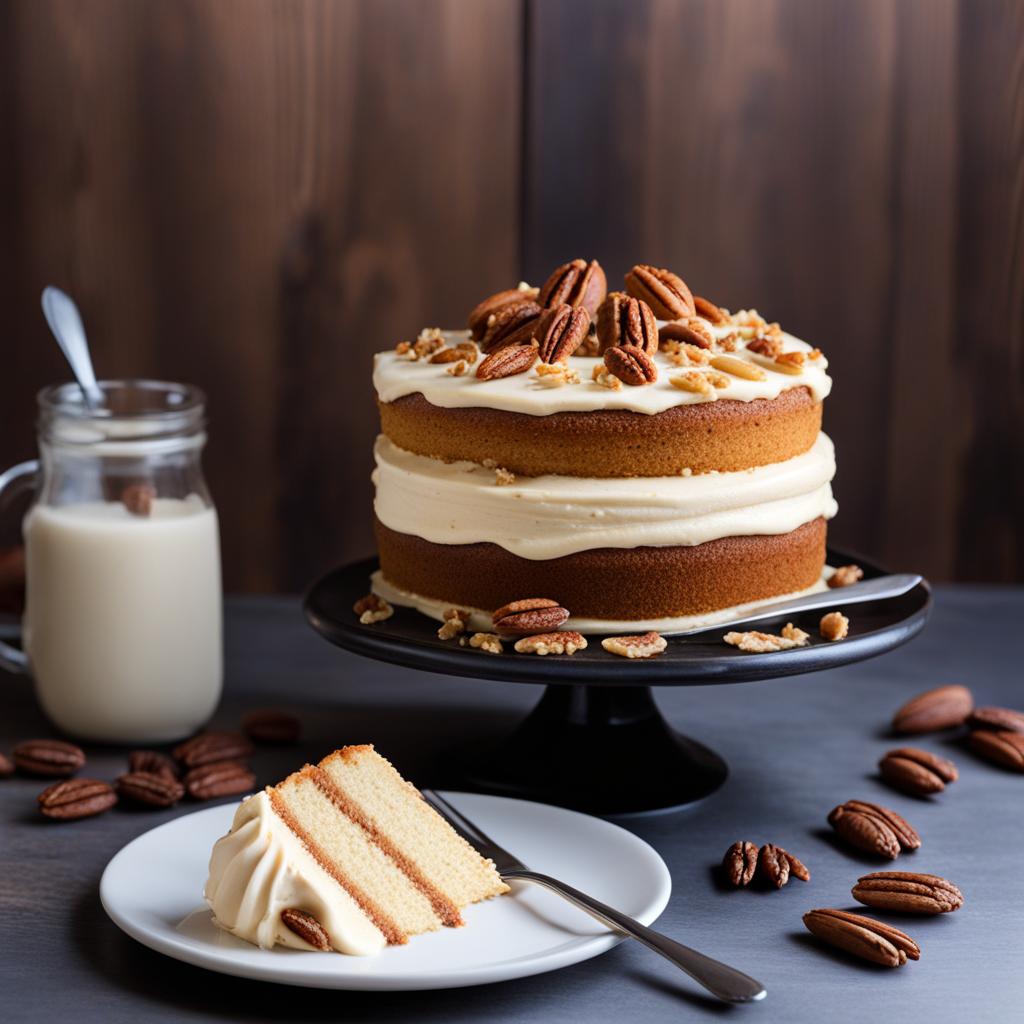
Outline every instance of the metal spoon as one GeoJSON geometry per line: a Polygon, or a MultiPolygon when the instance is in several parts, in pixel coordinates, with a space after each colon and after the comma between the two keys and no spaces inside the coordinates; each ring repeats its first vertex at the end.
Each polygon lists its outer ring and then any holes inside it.
{"type": "Polygon", "coordinates": [[[56,287],[48,286],[42,291],[42,309],[47,322],[58,344],[65,356],[82,391],[87,407],[94,409],[104,404],[104,395],[98,385],[92,364],[83,323],[76,304],[69,296],[56,287]]]}

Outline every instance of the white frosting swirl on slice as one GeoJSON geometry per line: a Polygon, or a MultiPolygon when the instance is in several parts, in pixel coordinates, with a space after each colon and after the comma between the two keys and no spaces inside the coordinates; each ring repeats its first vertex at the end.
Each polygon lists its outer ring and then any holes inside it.
{"type": "Polygon", "coordinates": [[[836,469],[832,441],[822,433],[808,452],[786,461],[736,472],[699,474],[686,477],[582,478],[563,476],[518,477],[509,486],[496,486],[494,472],[472,462],[448,463],[407,452],[380,435],[375,446],[375,509],[378,519],[390,529],[441,544],[495,543],[516,556],[539,561],[596,548],[690,546],[725,537],[787,533],[818,517],[832,518],[838,510],[829,485],[836,469]]]}
{"type": "MultiPolygon", "coordinates": [[[[569,411],[628,410],[653,415],[673,407],[715,400],[748,401],[777,398],[785,389],[806,386],[816,402],[824,399],[832,389],[825,356],[806,361],[799,375],[769,369],[770,363],[748,351],[742,341],[731,355],[764,370],[764,380],[754,381],[732,376],[727,387],[708,395],[681,390],[670,383],[670,377],[702,367],[674,365],[663,352],[654,356],[659,375],[656,383],[612,390],[591,380],[594,366],[603,366],[602,358],[573,356],[567,363],[580,377],[580,383],[551,387],[542,384],[533,372],[480,382],[474,374],[475,367],[460,377],[448,373],[451,364],[433,364],[427,359],[412,361],[391,351],[375,354],[373,380],[379,399],[387,403],[417,392],[433,405],[446,408],[479,407],[537,416],[569,411]]],[[[783,334],[785,351],[811,352],[811,346],[790,335],[783,334]]],[[[445,339],[452,344],[467,340],[468,331],[444,332],[445,339]]],[[[708,326],[719,338],[732,329],[708,326]]]]}
{"type": "Polygon", "coordinates": [[[268,792],[264,791],[247,798],[237,809],[230,832],[217,841],[212,852],[204,895],[219,926],[239,937],[267,949],[279,944],[305,950],[314,948],[281,923],[281,912],[291,907],[313,915],[328,934],[334,951],[363,956],[379,952],[386,944],[386,938],[330,873],[326,872],[274,811],[268,792]]]}

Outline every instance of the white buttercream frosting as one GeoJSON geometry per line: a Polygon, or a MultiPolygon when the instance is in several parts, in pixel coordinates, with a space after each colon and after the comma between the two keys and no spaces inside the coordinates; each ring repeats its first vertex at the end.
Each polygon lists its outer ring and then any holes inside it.
{"type": "Polygon", "coordinates": [[[832,518],[838,510],[829,485],[836,468],[832,441],[822,433],[810,450],[789,460],[735,472],[718,472],[673,477],[583,478],[564,476],[517,477],[509,486],[496,486],[495,472],[472,462],[448,463],[402,450],[381,434],[375,445],[376,516],[389,529],[441,544],[495,543],[516,556],[539,561],[596,548],[690,546],[725,537],[787,533],[818,517],[832,518]]]}
{"type": "MultiPolygon", "coordinates": [[[[586,634],[602,635],[640,633],[653,629],[663,635],[685,632],[706,626],[723,625],[743,619],[766,605],[828,589],[826,581],[832,570],[826,566],[819,581],[807,589],[792,593],[777,595],[764,600],[746,603],[704,614],[639,620],[621,620],[601,619],[572,616],[560,629],[573,630],[586,634]]],[[[445,620],[445,612],[454,606],[469,613],[468,626],[473,630],[489,632],[493,629],[491,613],[482,609],[470,608],[455,603],[426,597],[402,590],[389,583],[378,569],[371,577],[371,589],[391,604],[415,609],[423,614],[440,622],[445,620]]]]}
{"type": "MultiPolygon", "coordinates": [[[[730,376],[728,386],[709,395],[681,390],[670,383],[670,377],[701,367],[680,367],[673,364],[668,355],[660,352],[653,357],[658,369],[658,380],[652,384],[609,389],[591,380],[594,367],[604,364],[600,357],[571,356],[567,365],[579,375],[580,383],[554,387],[546,386],[531,372],[495,380],[479,381],[472,370],[459,377],[447,372],[451,364],[433,364],[427,359],[412,361],[390,350],[375,355],[373,381],[380,401],[391,402],[417,392],[433,405],[446,408],[481,407],[538,416],[568,411],[623,410],[655,414],[677,406],[702,403],[712,399],[743,401],[777,398],[785,389],[806,386],[816,402],[824,399],[832,389],[825,356],[807,360],[799,374],[790,374],[771,369],[769,362],[748,351],[741,339],[733,356],[764,370],[764,380],[754,381],[730,376]]],[[[785,351],[811,352],[809,344],[788,334],[782,334],[785,351]]],[[[441,332],[450,345],[468,340],[469,334],[465,331],[441,332]]],[[[719,338],[736,328],[707,326],[719,338]]]]}
{"type": "Polygon", "coordinates": [[[291,907],[313,915],[328,934],[334,951],[363,956],[379,952],[386,944],[385,937],[334,878],[326,872],[274,811],[268,791],[247,798],[237,809],[230,832],[217,841],[212,852],[204,895],[219,926],[243,939],[267,949],[279,944],[306,951],[313,948],[281,922],[281,912],[291,907]]]}

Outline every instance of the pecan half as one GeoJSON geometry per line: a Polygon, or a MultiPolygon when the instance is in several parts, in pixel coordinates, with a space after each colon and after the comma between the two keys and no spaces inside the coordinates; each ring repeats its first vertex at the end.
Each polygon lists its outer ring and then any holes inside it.
{"type": "Polygon", "coordinates": [[[700,331],[681,321],[671,321],[663,325],[658,331],[659,343],[663,348],[671,342],[693,345],[705,350],[711,350],[714,342],[710,334],[700,331]]]}
{"type": "Polygon", "coordinates": [[[506,289],[498,292],[484,299],[470,312],[467,325],[474,341],[480,341],[486,332],[490,318],[511,304],[522,302],[527,296],[518,289],[506,289]]]}
{"type": "Polygon", "coordinates": [[[617,655],[633,659],[654,657],[662,653],[667,647],[667,641],[654,630],[641,635],[609,637],[602,640],[602,646],[605,650],[617,655]]]}
{"type": "Polygon", "coordinates": [[[539,358],[539,349],[534,345],[516,345],[501,348],[486,357],[477,368],[476,377],[480,380],[491,380],[503,378],[527,372],[539,358]]]}
{"type": "Polygon", "coordinates": [[[90,779],[70,779],[52,785],[39,794],[37,798],[41,813],[46,817],[59,820],[75,820],[100,814],[113,806],[117,801],[117,796],[110,785],[102,781],[90,779]]]}
{"type": "Polygon", "coordinates": [[[185,787],[177,779],[161,773],[139,772],[130,772],[119,777],[116,782],[117,792],[123,800],[149,807],[164,808],[172,806],[184,797],[185,787]]]}
{"type": "Polygon", "coordinates": [[[514,645],[515,651],[519,653],[530,653],[542,656],[549,654],[560,654],[571,655],[586,648],[588,644],[587,640],[579,633],[575,631],[557,631],[522,637],[514,645]]]}
{"type": "Polygon", "coordinates": [[[177,746],[172,755],[187,768],[193,768],[217,762],[234,761],[248,757],[253,753],[253,745],[241,734],[222,731],[209,731],[200,734],[177,746]]]}
{"type": "Polygon", "coordinates": [[[627,345],[636,346],[652,356],[658,350],[659,337],[655,315],[645,302],[620,292],[611,292],[598,310],[596,328],[599,353],[614,346],[627,345]]]}
{"type": "Polygon", "coordinates": [[[24,741],[16,745],[12,752],[12,759],[19,770],[27,774],[48,777],[69,777],[82,768],[86,760],[84,752],[74,744],[58,740],[38,739],[24,741]]]}
{"type": "Polygon", "coordinates": [[[164,775],[172,779],[176,779],[180,776],[177,765],[173,759],[159,752],[147,750],[137,750],[130,753],[128,760],[130,773],[141,772],[153,774],[164,775]]]}
{"type": "Polygon", "coordinates": [[[353,611],[358,616],[361,624],[367,625],[386,620],[394,614],[394,608],[386,601],[375,593],[371,593],[354,602],[353,611]]]}
{"type": "Polygon", "coordinates": [[[312,915],[295,908],[288,908],[281,912],[281,922],[292,932],[309,945],[320,951],[326,952],[331,950],[331,944],[328,934],[316,918],[312,915]]]}
{"type": "Polygon", "coordinates": [[[493,613],[492,622],[496,633],[508,636],[525,636],[555,630],[569,618],[570,612],[553,600],[545,598],[520,599],[501,607],[493,613]]]}
{"type": "Polygon", "coordinates": [[[1024,733],[1024,713],[1013,709],[993,706],[976,707],[967,719],[966,724],[971,729],[990,729],[1000,731],[1024,733]]]}
{"type": "Polygon", "coordinates": [[[576,308],[564,303],[551,309],[541,317],[534,335],[539,347],[539,355],[541,362],[549,364],[566,361],[582,344],[586,338],[590,325],[590,313],[584,308],[576,308]]]}
{"type": "Polygon", "coordinates": [[[887,752],[878,764],[882,777],[895,788],[914,795],[926,795],[943,791],[947,783],[955,781],[958,777],[958,771],[953,762],[919,748],[899,748],[887,752]]]}
{"type": "Polygon", "coordinates": [[[255,785],[255,776],[244,763],[225,761],[201,765],[189,771],[184,778],[185,789],[192,798],[200,800],[212,799],[224,796],[241,794],[253,789],[255,785]]]}
{"type": "Polygon", "coordinates": [[[658,379],[657,367],[651,358],[643,349],[630,345],[608,348],[604,354],[604,363],[609,372],[626,384],[632,386],[638,386],[652,383],[658,379]]]}
{"type": "Polygon", "coordinates": [[[679,276],[664,268],[657,268],[650,265],[636,265],[625,277],[626,290],[631,295],[647,303],[659,319],[674,320],[696,314],[695,305],[691,291],[679,276]]]}
{"type": "Polygon", "coordinates": [[[974,704],[971,691],[962,685],[947,685],[919,694],[901,707],[895,714],[892,721],[892,732],[899,734],[916,734],[947,729],[962,724],[971,712],[974,704]]]}
{"type": "Polygon", "coordinates": [[[556,268],[540,289],[537,301],[547,309],[563,304],[586,309],[591,316],[595,314],[605,297],[607,286],[605,274],[599,263],[595,260],[587,261],[577,258],[556,268]]]}
{"type": "Polygon", "coordinates": [[[278,709],[267,708],[250,711],[243,717],[242,728],[245,735],[255,743],[269,745],[288,745],[297,743],[301,734],[301,725],[298,718],[291,713],[278,709]]]}
{"type": "Polygon", "coordinates": [[[153,502],[156,496],[156,490],[152,485],[144,483],[136,483],[126,486],[121,494],[121,501],[130,514],[140,517],[150,517],[153,502]]]}
{"type": "Polygon", "coordinates": [[[920,838],[914,829],[899,815],[890,809],[868,802],[852,800],[834,808],[828,816],[828,822],[847,843],[860,849],[888,859],[895,859],[903,849],[911,850],[919,848],[921,844],[920,838]]]}
{"type": "Polygon", "coordinates": [[[784,851],[772,844],[768,843],[761,847],[758,859],[758,868],[762,876],[778,889],[787,884],[790,873],[790,862],[784,851]]]}
{"type": "Polygon", "coordinates": [[[908,959],[919,960],[920,948],[907,934],[893,927],[860,915],[829,908],[821,908],[810,911],[803,916],[803,922],[809,931],[823,941],[869,961],[889,967],[899,967],[906,963],[908,959]]]}
{"type": "Polygon", "coordinates": [[[529,344],[543,311],[541,306],[530,300],[520,300],[503,308],[489,325],[480,343],[481,349],[486,353],[491,353],[507,345],[529,344]]]}
{"type": "Polygon", "coordinates": [[[859,581],[863,578],[863,570],[854,564],[837,567],[827,581],[829,588],[837,588],[850,585],[859,581]]]}
{"type": "Polygon", "coordinates": [[[748,841],[737,841],[731,845],[724,855],[722,866],[724,875],[733,886],[738,887],[746,886],[753,878],[758,862],[758,849],[757,845],[748,841]]]}
{"type": "Polygon", "coordinates": [[[1018,772],[1024,772],[1024,733],[1004,731],[982,730],[971,731],[968,738],[969,747],[981,757],[1001,767],[1018,772]]]}
{"type": "Polygon", "coordinates": [[[0,778],[6,778],[14,774],[15,768],[14,763],[5,755],[0,752],[0,778]]]}
{"type": "Polygon", "coordinates": [[[693,295],[693,303],[696,314],[704,318],[713,324],[718,325],[727,325],[731,323],[731,318],[720,308],[709,300],[699,296],[693,295]]]}
{"type": "MultiPolygon", "coordinates": [[[[450,347],[442,348],[429,357],[430,364],[449,364],[463,362],[470,364],[475,363],[478,357],[478,348],[473,342],[464,341],[450,347]]],[[[454,372],[450,368],[449,373],[454,372]]]]}
{"type": "Polygon", "coordinates": [[[859,902],[870,907],[906,913],[929,914],[949,913],[958,910],[963,904],[963,896],[958,887],[940,876],[907,872],[889,872],[881,871],[862,876],[852,890],[853,897],[859,902]]]}

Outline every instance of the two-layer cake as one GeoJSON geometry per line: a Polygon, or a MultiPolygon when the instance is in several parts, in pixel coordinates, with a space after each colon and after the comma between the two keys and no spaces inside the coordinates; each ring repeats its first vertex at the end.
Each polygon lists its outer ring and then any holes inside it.
{"type": "Polygon", "coordinates": [[[836,470],[832,442],[820,431],[823,402],[831,387],[823,354],[750,311],[731,315],[697,296],[674,273],[642,264],[626,275],[626,291],[606,293],[604,274],[596,263],[577,260],[558,268],[539,290],[524,286],[489,297],[472,312],[468,331],[425,330],[416,341],[376,355],[374,374],[382,431],[375,448],[376,526],[381,568],[373,589],[393,604],[410,605],[440,620],[451,607],[469,610],[482,629],[496,607],[528,595],[550,597],[573,612],[567,627],[592,632],[653,628],[665,632],[732,617],[738,607],[821,587],[827,520],[837,512],[829,484],[836,470]]]}

